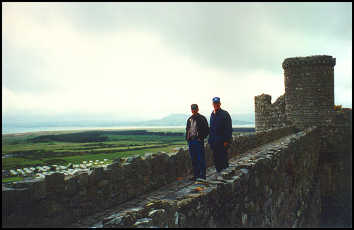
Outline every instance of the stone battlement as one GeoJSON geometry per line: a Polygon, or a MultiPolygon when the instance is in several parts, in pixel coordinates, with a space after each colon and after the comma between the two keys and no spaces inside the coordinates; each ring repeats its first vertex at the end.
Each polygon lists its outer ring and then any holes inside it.
{"type": "Polygon", "coordinates": [[[331,56],[325,55],[313,55],[315,56],[300,57],[288,58],[283,61],[282,65],[283,69],[286,69],[297,66],[312,65],[310,66],[317,65],[324,65],[333,67],[336,63],[336,59],[331,56]]]}
{"type": "Polygon", "coordinates": [[[271,100],[271,96],[266,94],[261,94],[263,95],[255,96],[255,107],[257,112],[255,114],[255,119],[256,131],[259,131],[289,126],[290,124],[286,117],[285,108],[285,99],[284,95],[280,96],[272,105],[271,100]]]}

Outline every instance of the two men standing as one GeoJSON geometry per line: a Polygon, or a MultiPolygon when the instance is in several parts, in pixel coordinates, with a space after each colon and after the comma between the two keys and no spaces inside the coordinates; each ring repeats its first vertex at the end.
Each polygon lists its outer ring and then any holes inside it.
{"type": "Polygon", "coordinates": [[[221,179],[220,174],[222,170],[228,167],[227,149],[232,140],[232,123],[231,118],[228,112],[220,108],[220,97],[213,97],[213,104],[214,110],[211,114],[210,119],[210,131],[206,118],[197,112],[199,111],[198,105],[194,104],[191,105],[192,116],[188,118],[186,129],[186,139],[188,142],[190,155],[191,155],[194,176],[191,180],[206,179],[205,153],[204,144],[204,140],[209,134],[208,142],[213,152],[213,158],[217,174],[217,179],[221,179]]]}

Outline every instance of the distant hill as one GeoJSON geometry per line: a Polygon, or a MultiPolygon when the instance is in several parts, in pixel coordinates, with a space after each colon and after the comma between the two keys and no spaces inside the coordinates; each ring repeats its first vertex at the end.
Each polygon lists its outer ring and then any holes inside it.
{"type": "Polygon", "coordinates": [[[186,123],[187,118],[188,120],[189,115],[183,114],[172,114],[170,115],[169,115],[160,119],[154,120],[150,120],[146,121],[136,122],[136,125],[149,126],[184,126],[186,123]]]}
{"type": "MultiPolygon", "coordinates": [[[[182,126],[186,125],[186,121],[190,115],[184,114],[171,114],[161,119],[138,122],[134,123],[134,125],[151,126],[157,125],[158,126],[182,126]]],[[[250,114],[231,114],[232,121],[232,125],[236,126],[237,125],[250,125],[254,124],[254,119],[252,119],[252,115],[250,114]],[[248,119],[246,120],[240,120],[242,119],[248,119]]],[[[209,124],[210,117],[209,116],[206,117],[209,124]]]]}

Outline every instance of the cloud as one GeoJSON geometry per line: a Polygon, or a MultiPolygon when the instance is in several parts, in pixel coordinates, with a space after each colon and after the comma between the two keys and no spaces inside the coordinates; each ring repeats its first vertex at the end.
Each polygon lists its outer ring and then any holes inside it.
{"type": "Polygon", "coordinates": [[[150,119],[159,118],[172,113],[190,113],[189,104],[198,103],[202,113],[209,115],[211,110],[211,98],[215,96],[221,97],[223,107],[233,113],[254,112],[254,96],[264,93],[271,94],[273,103],[284,91],[284,80],[281,62],[288,57],[322,54],[333,55],[337,60],[335,71],[335,96],[336,104],[351,105],[351,77],[352,73],[351,34],[351,4],[329,3],[296,4],[274,3],[264,4],[224,3],[63,3],[3,3],[3,114],[21,114],[24,118],[29,114],[36,116],[63,116],[69,114],[74,117],[97,119],[150,119]],[[323,20],[324,15],[331,14],[331,20],[323,20]]]}

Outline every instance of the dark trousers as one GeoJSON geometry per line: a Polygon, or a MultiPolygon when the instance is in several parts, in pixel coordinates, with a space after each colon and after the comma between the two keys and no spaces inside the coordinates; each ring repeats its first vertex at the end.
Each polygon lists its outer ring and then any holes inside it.
{"type": "Polygon", "coordinates": [[[204,141],[195,140],[191,140],[189,141],[188,142],[189,148],[189,152],[191,157],[194,175],[194,177],[199,178],[206,179],[206,173],[205,154],[204,141]]]}
{"type": "Polygon", "coordinates": [[[224,147],[223,143],[216,145],[214,145],[212,149],[213,151],[213,158],[216,170],[218,172],[222,171],[222,170],[227,168],[229,166],[227,152],[227,148],[224,147]]]}

